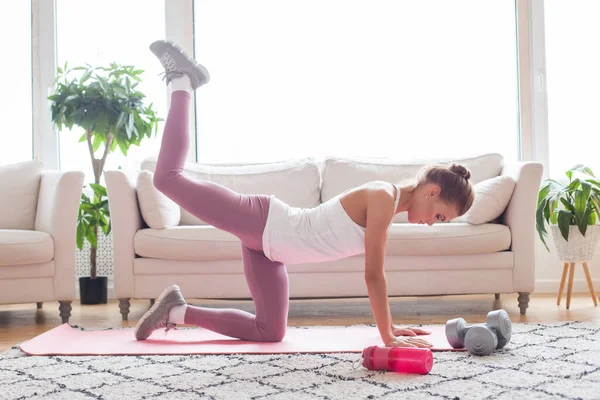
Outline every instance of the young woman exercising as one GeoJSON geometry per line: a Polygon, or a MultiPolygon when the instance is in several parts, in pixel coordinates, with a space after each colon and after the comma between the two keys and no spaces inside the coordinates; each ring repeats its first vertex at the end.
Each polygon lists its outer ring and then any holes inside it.
{"type": "Polygon", "coordinates": [[[399,185],[382,181],[373,181],[349,190],[314,208],[306,209],[291,207],[274,196],[240,194],[214,182],[192,180],[183,172],[189,145],[189,115],[192,92],[209,81],[208,71],[169,40],[151,43],[150,48],[164,66],[167,84],[172,88],[171,101],[154,176],[154,185],[163,193],[187,211],[214,227],[232,233],[240,239],[244,272],[255,306],[255,315],[237,309],[211,309],[187,305],[177,285],[166,288],[151,308],[140,320],[135,329],[136,340],[146,340],[154,330],[161,328],[171,329],[178,324],[193,325],[242,340],[273,342],[280,341],[285,337],[289,302],[287,264],[328,261],[365,253],[365,279],[374,319],[384,344],[389,347],[430,347],[431,343],[413,336],[431,333],[417,328],[394,328],[388,302],[384,263],[388,231],[395,213],[408,212],[408,222],[431,225],[436,222],[450,220],[465,213],[472,205],[474,197],[468,169],[458,164],[426,166],[418,173],[414,184],[399,185]]]}

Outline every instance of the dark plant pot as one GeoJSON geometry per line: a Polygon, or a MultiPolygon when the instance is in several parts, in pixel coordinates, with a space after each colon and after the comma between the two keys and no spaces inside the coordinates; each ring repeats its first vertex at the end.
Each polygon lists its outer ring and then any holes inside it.
{"type": "Polygon", "coordinates": [[[80,300],[81,304],[107,304],[107,277],[96,277],[94,280],[89,277],[79,277],[80,291],[80,300]]]}

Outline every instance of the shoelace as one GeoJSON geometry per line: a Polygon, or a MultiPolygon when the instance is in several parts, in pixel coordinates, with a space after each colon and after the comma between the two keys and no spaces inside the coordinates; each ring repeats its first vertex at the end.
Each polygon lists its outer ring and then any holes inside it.
{"type": "Polygon", "coordinates": [[[165,332],[165,336],[166,336],[169,330],[178,330],[176,324],[168,322],[169,321],[165,320],[163,321],[159,321],[155,327],[154,326],[153,330],[164,328],[166,328],[165,332]]]}
{"type": "Polygon", "coordinates": [[[167,72],[173,71],[177,71],[178,69],[177,64],[173,58],[167,53],[166,52],[160,57],[160,61],[164,67],[167,72]]]}
{"type": "Polygon", "coordinates": [[[168,331],[171,330],[178,330],[176,324],[168,323],[167,321],[166,325],[165,336],[167,336],[168,331]]]}
{"type": "Polygon", "coordinates": [[[171,75],[180,75],[178,76],[184,75],[184,72],[180,70],[174,70],[172,71],[164,71],[158,74],[159,76],[163,75],[161,79],[161,80],[170,79],[171,79],[171,75]]]}
{"type": "Polygon", "coordinates": [[[169,82],[171,75],[175,74],[179,75],[183,75],[184,71],[178,68],[177,64],[173,58],[169,54],[165,52],[159,59],[161,63],[166,70],[158,75],[163,75],[162,80],[167,79],[167,83],[169,82]]]}

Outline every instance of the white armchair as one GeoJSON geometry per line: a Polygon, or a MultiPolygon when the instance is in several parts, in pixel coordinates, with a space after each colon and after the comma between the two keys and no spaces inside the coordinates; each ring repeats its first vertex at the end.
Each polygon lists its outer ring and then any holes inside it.
{"type": "Polygon", "coordinates": [[[58,301],[60,314],[63,323],[68,322],[71,310],[71,303],[76,297],[76,259],[76,233],[77,217],[84,177],[82,171],[63,171],[44,170],[42,164],[36,160],[0,167],[0,304],[10,304],[36,302],[39,309],[45,301],[58,301]]]}

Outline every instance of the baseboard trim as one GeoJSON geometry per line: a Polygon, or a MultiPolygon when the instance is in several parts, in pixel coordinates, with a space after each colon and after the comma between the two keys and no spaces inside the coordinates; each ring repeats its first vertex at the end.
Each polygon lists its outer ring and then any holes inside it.
{"type": "MultiPolygon", "coordinates": [[[[560,279],[545,279],[541,280],[537,280],[535,286],[535,293],[549,293],[558,294],[560,287],[560,279]]],[[[583,278],[579,279],[573,279],[573,293],[589,293],[588,285],[586,279],[583,278]]],[[[597,296],[600,296],[600,280],[594,279],[592,277],[592,283],[597,296]]],[[[568,279],[565,284],[564,293],[567,291],[568,279]]]]}

